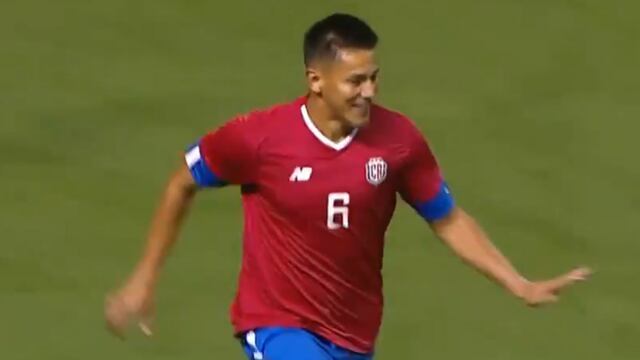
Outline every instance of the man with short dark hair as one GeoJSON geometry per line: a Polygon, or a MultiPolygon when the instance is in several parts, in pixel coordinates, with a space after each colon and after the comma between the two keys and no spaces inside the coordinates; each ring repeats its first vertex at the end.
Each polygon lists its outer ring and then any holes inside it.
{"type": "Polygon", "coordinates": [[[428,222],[434,231],[456,254],[531,306],[553,302],[561,289],[588,276],[589,270],[581,267],[549,281],[529,282],[519,274],[491,243],[474,220],[456,205],[435,158],[421,133],[405,116],[373,103],[377,88],[378,67],[374,56],[378,37],[366,23],[354,16],[334,14],[314,24],[304,36],[304,49],[308,94],[291,102],[237,117],[200,139],[185,154],[185,162],[171,178],[152,223],[145,252],[126,284],[107,300],[106,315],[111,330],[121,335],[129,321],[135,318],[144,332],[150,334],[149,322],[153,314],[154,290],[161,265],[175,239],[191,199],[199,188],[240,185],[245,219],[242,262],[238,291],[231,310],[232,322],[248,358],[270,360],[371,359],[381,322],[383,305],[381,272],[385,232],[393,214],[398,193],[428,222]]]}

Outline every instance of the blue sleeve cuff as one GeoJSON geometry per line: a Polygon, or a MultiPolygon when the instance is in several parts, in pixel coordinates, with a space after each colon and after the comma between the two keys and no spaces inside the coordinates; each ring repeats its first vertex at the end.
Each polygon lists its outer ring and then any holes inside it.
{"type": "Polygon", "coordinates": [[[227,184],[221,179],[210,169],[201,155],[199,144],[195,144],[188,149],[185,155],[185,159],[194,180],[199,187],[221,187],[227,184]]]}
{"type": "Polygon", "coordinates": [[[447,216],[453,209],[455,205],[454,200],[446,183],[442,182],[438,193],[431,199],[422,203],[414,205],[414,207],[419,214],[426,220],[430,222],[439,220],[447,216]]]}

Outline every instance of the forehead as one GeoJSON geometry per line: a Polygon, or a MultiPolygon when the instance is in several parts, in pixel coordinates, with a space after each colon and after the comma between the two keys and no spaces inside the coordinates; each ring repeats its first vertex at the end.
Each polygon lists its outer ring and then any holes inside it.
{"type": "Polygon", "coordinates": [[[339,49],[330,66],[331,70],[342,72],[357,72],[366,73],[375,71],[378,67],[376,62],[374,50],[347,48],[339,49]]]}

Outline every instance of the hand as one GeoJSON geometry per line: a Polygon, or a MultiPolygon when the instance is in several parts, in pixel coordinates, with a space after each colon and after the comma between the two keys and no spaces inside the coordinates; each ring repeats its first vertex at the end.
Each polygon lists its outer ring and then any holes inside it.
{"type": "Polygon", "coordinates": [[[544,281],[528,282],[525,283],[517,296],[523,299],[527,305],[534,307],[551,303],[554,303],[558,301],[558,296],[561,291],[577,282],[586,280],[590,276],[592,272],[589,268],[581,267],[582,268],[577,268],[565,274],[553,279],[544,281]]]}
{"type": "Polygon", "coordinates": [[[143,282],[134,280],[130,280],[126,285],[116,292],[107,296],[105,304],[105,316],[107,327],[113,334],[123,339],[125,338],[125,333],[129,325],[132,321],[136,321],[139,328],[147,337],[152,335],[152,328],[155,312],[154,289],[143,282]]]}

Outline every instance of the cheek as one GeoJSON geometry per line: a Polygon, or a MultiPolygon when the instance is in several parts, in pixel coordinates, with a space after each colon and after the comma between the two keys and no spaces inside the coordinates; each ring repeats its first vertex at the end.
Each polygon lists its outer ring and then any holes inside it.
{"type": "Polygon", "coordinates": [[[337,86],[337,92],[339,96],[345,99],[350,99],[358,95],[359,92],[357,87],[345,82],[346,83],[339,83],[337,86]]]}

